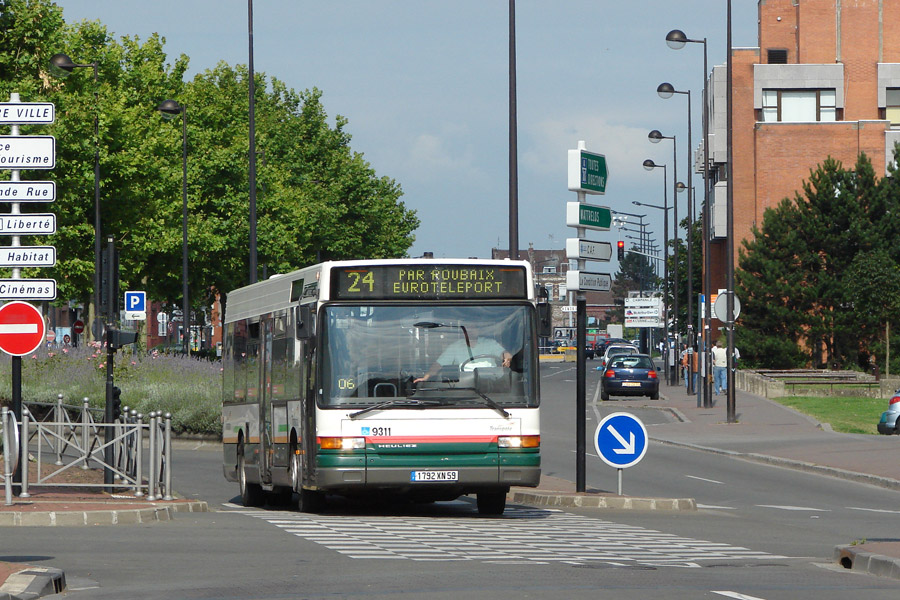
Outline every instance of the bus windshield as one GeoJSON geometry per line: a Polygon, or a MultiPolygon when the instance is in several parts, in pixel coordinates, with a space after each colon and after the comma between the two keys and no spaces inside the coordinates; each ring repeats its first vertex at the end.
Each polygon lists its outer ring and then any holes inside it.
{"type": "Polygon", "coordinates": [[[505,407],[535,407],[538,402],[536,349],[534,345],[533,308],[528,304],[466,305],[405,305],[327,305],[319,328],[322,339],[322,393],[319,400],[322,407],[365,407],[389,402],[392,398],[419,400],[423,402],[396,402],[397,407],[463,406],[468,407],[496,404],[505,407]]]}

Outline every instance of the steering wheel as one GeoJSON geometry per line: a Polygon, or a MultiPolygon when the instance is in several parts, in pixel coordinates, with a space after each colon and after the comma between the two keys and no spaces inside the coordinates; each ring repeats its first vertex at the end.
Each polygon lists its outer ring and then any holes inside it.
{"type": "Polygon", "coordinates": [[[497,367],[502,366],[502,360],[498,356],[486,354],[480,354],[469,358],[460,363],[459,368],[459,372],[470,372],[479,367],[497,367]]]}

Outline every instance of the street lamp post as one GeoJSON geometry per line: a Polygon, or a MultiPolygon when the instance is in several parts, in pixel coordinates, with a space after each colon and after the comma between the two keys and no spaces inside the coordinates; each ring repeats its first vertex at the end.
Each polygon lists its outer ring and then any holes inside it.
{"type": "MultiPolygon", "coordinates": [[[[688,38],[683,31],[675,29],[669,32],[666,37],[667,46],[676,50],[681,49],[688,43],[697,43],[703,45],[703,110],[702,114],[703,148],[704,206],[704,212],[708,213],[709,201],[709,168],[710,164],[708,130],[709,108],[707,39],[697,40],[688,38]]],[[[707,376],[710,372],[711,304],[711,263],[709,242],[710,238],[710,222],[708,214],[703,227],[703,246],[704,268],[703,288],[705,308],[703,312],[703,327],[702,336],[704,347],[703,398],[703,407],[711,407],[711,386],[707,376]]]]}
{"type": "Polygon", "coordinates": [[[662,168],[664,176],[664,203],[663,207],[647,205],[633,201],[633,204],[655,208],[661,208],[664,213],[664,237],[663,256],[664,274],[663,278],[664,282],[664,290],[663,303],[665,340],[664,345],[664,353],[663,357],[666,373],[666,381],[671,384],[671,371],[669,368],[668,362],[670,351],[668,338],[670,333],[669,327],[668,308],[669,301],[668,284],[668,262],[667,258],[668,250],[668,211],[669,209],[667,201],[667,169],[665,164],[656,164],[652,159],[647,159],[643,161],[643,166],[646,170],[650,171],[656,168],[662,168]]]}
{"type": "MultiPolygon", "coordinates": [[[[94,270],[93,277],[95,320],[100,318],[99,311],[101,303],[100,280],[101,258],[101,233],[100,200],[99,140],[99,112],[97,83],[98,85],[98,62],[83,64],[75,64],[67,54],[57,53],[50,58],[50,74],[61,79],[67,78],[75,68],[92,68],[93,72],[94,96],[94,115],[93,119],[94,139],[94,270]]],[[[100,336],[99,325],[95,330],[92,326],[92,334],[96,340],[100,336]]]]}
{"type": "Polygon", "coordinates": [[[182,118],[182,270],[183,286],[182,323],[183,329],[182,333],[183,355],[190,355],[190,330],[191,324],[189,298],[188,273],[188,214],[187,191],[187,141],[186,118],[186,106],[170,99],[158,105],[157,109],[162,115],[164,119],[169,120],[173,119],[180,114],[182,118]]]}
{"type": "MultiPolygon", "coordinates": [[[[692,349],[694,344],[693,333],[693,299],[692,273],[693,269],[692,261],[693,253],[692,234],[692,197],[690,193],[692,186],[692,174],[693,170],[691,158],[692,150],[691,101],[691,90],[678,91],[669,83],[661,83],[657,89],[658,95],[664,99],[671,98],[673,94],[686,94],[687,99],[687,187],[689,191],[687,211],[688,215],[687,242],[687,325],[688,347],[692,349]]],[[[687,388],[689,394],[694,394],[692,377],[688,376],[687,388]]],[[[676,230],[679,224],[676,222],[676,230]]]]}
{"type": "MultiPolygon", "coordinates": [[[[679,263],[679,234],[677,202],[677,135],[665,136],[658,130],[652,130],[648,135],[648,139],[653,143],[658,143],[664,139],[670,139],[673,143],[673,225],[674,238],[673,259],[674,266],[673,289],[673,335],[677,342],[679,338],[679,328],[678,324],[679,316],[679,295],[678,290],[679,272],[680,268],[679,263]]],[[[674,382],[678,384],[679,376],[677,368],[674,378],[674,382]]]]}

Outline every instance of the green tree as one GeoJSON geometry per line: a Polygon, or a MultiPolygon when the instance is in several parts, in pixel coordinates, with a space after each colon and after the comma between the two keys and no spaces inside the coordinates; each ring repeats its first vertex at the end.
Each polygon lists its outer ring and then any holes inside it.
{"type": "MultiPolygon", "coordinates": [[[[24,244],[55,244],[58,258],[56,267],[22,274],[57,279],[59,303],[72,298],[91,299],[94,264],[94,151],[99,149],[102,232],[115,237],[120,251],[122,285],[147,290],[151,298],[175,301],[181,297],[181,234],[182,206],[181,123],[165,124],[155,108],[164,99],[174,99],[187,108],[190,296],[195,305],[205,302],[212,290],[225,292],[248,282],[249,226],[248,193],[248,70],[223,63],[185,83],[186,55],[170,61],[158,34],[144,41],[126,35],[115,41],[99,21],[65,24],[61,9],[48,0],[0,0],[0,93],[18,92],[23,102],[50,101],[56,105],[57,120],[53,126],[22,127],[22,134],[51,134],[57,139],[57,167],[51,172],[23,171],[23,179],[51,178],[57,182],[57,199],[51,210],[57,214],[58,230],[54,236],[22,240],[24,244]],[[92,69],[76,69],[67,80],[53,79],[48,72],[49,58],[62,51],[80,64],[97,62],[98,80],[94,82],[92,69]],[[94,116],[99,117],[99,138],[94,137],[94,116]]],[[[352,151],[345,118],[337,116],[331,127],[318,90],[297,93],[278,80],[257,72],[255,97],[258,174],[258,252],[260,265],[272,272],[292,270],[320,259],[403,257],[413,242],[418,219],[400,200],[403,191],[393,179],[378,176],[360,154],[352,151]]],[[[35,203],[22,209],[46,213],[47,207],[35,203]]]]}

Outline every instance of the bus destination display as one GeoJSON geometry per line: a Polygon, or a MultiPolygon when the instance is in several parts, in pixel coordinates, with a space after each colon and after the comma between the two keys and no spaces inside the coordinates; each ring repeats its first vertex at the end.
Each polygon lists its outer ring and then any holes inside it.
{"type": "Polygon", "coordinates": [[[417,264],[413,265],[374,265],[335,268],[332,274],[332,299],[399,300],[497,299],[527,299],[525,268],[510,266],[461,265],[439,264],[432,265],[417,264]]]}

